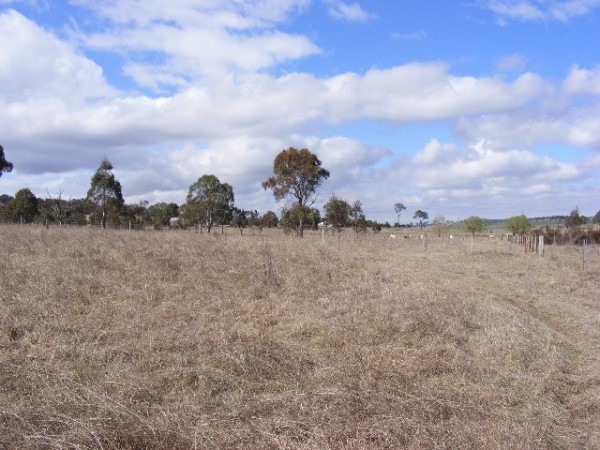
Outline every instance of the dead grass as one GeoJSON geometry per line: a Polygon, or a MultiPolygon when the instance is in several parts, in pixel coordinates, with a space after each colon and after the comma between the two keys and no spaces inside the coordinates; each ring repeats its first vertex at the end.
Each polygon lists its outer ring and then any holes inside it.
{"type": "Polygon", "coordinates": [[[600,449],[600,361],[600,254],[592,247],[586,271],[582,273],[579,249],[570,247],[548,248],[545,257],[522,253],[520,248],[498,241],[478,240],[471,254],[469,241],[430,238],[427,253],[417,240],[391,240],[382,235],[356,240],[352,234],[322,239],[309,233],[302,241],[275,233],[201,236],[192,232],[135,232],[2,226],[0,238],[0,448],[189,449],[195,448],[410,449],[600,449]]]}

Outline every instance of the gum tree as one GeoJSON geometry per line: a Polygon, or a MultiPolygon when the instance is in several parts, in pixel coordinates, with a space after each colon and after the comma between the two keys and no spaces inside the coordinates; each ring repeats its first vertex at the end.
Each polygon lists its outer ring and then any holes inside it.
{"type": "Polygon", "coordinates": [[[399,202],[394,204],[394,209],[397,215],[398,222],[398,226],[400,226],[400,218],[402,211],[406,210],[406,206],[402,203],[399,202]]]}
{"type": "Polygon", "coordinates": [[[219,179],[214,175],[204,175],[189,187],[186,206],[186,215],[198,223],[203,223],[206,227],[209,234],[214,225],[227,223],[232,219],[234,206],[234,194],[232,186],[227,183],[221,183],[219,179]]]}
{"type": "Polygon", "coordinates": [[[108,159],[104,158],[91,180],[91,186],[87,193],[87,199],[96,206],[96,210],[100,213],[101,218],[100,223],[102,228],[106,228],[106,223],[109,210],[120,212],[123,207],[124,201],[121,189],[121,185],[112,172],[113,166],[108,159]]]}
{"type": "Polygon", "coordinates": [[[322,163],[317,156],[305,148],[299,150],[291,147],[282,151],[274,159],[273,170],[274,175],[262,183],[263,188],[271,190],[276,200],[288,199],[291,205],[285,210],[294,212],[294,219],[297,223],[298,236],[303,236],[303,231],[310,208],[315,199],[317,189],[330,175],[328,171],[321,167],[322,163]]]}
{"type": "Polygon", "coordinates": [[[413,218],[414,219],[418,219],[421,230],[423,229],[424,221],[426,221],[428,218],[429,217],[427,212],[421,210],[417,210],[414,215],[413,218]]]}

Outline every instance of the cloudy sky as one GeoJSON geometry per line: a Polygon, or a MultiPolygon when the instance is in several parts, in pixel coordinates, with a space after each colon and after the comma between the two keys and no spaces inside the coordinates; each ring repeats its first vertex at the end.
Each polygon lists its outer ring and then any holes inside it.
{"type": "Polygon", "coordinates": [[[92,175],[104,156],[112,162],[128,203],[165,201],[184,202],[188,187],[203,174],[213,174],[233,186],[238,208],[265,210],[282,208],[260,184],[271,175],[274,156],[286,147],[305,147],[317,154],[332,175],[322,187],[316,206],[322,205],[333,193],[350,201],[361,200],[368,218],[395,221],[394,202],[407,205],[402,222],[408,221],[418,208],[455,221],[470,215],[500,219],[523,213],[527,215],[567,214],[578,205],[582,214],[594,215],[600,208],[600,0],[10,0],[0,0],[0,143],[16,169],[0,178],[0,193],[12,194],[26,186],[39,196],[61,192],[67,199],[84,197],[92,175]]]}

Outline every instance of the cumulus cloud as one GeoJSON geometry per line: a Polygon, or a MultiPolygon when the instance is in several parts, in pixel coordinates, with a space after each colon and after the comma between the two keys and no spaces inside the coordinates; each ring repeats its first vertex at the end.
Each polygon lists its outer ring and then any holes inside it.
{"type": "Polygon", "coordinates": [[[78,4],[90,8],[101,17],[109,21],[109,27],[90,33],[73,31],[73,35],[87,48],[106,51],[135,53],[152,56],[141,61],[126,64],[125,73],[133,78],[140,86],[156,90],[170,86],[179,87],[192,84],[200,77],[219,78],[233,72],[250,73],[270,68],[280,63],[320,53],[320,48],[304,36],[286,33],[276,30],[275,26],[296,11],[301,10],[309,4],[309,0],[243,0],[225,3],[214,1],[200,2],[189,0],[177,0],[167,3],[157,0],[106,1],[78,0],[78,4]]]}
{"type": "Polygon", "coordinates": [[[7,103],[30,101],[42,97],[52,97],[74,102],[113,96],[116,91],[105,82],[102,68],[76,51],[73,47],[37,25],[14,10],[0,12],[0,34],[11,39],[0,39],[0,101],[7,103]]]}
{"type": "Polygon", "coordinates": [[[485,141],[478,142],[462,150],[457,149],[453,144],[443,144],[436,140],[432,140],[421,150],[417,152],[406,169],[407,174],[416,185],[424,189],[489,189],[493,188],[520,189],[532,183],[537,185],[540,181],[551,182],[577,179],[581,174],[577,166],[558,162],[549,157],[540,157],[528,151],[516,150],[496,151],[485,141]]]}
{"type": "MultiPolygon", "coordinates": [[[[478,201],[491,193],[499,197],[519,191],[528,196],[560,196],[559,180],[566,187],[589,179],[597,168],[597,159],[589,155],[591,149],[600,149],[600,105],[595,96],[600,95],[599,69],[573,66],[562,84],[557,85],[534,73],[524,72],[527,60],[517,53],[497,60],[499,75],[479,76],[456,75],[444,62],[420,62],[326,76],[274,70],[286,62],[321,53],[319,46],[306,36],[281,31],[279,26],[311,5],[310,0],[256,0],[216,1],[174,0],[168,4],[158,0],[76,0],[77,5],[97,13],[97,20],[77,26],[64,38],[11,10],[0,11],[0,34],[11,37],[0,44],[0,137],[15,171],[2,177],[4,191],[12,189],[17,178],[41,195],[66,183],[78,184],[71,195],[85,195],[90,175],[104,155],[112,159],[128,200],[183,201],[189,185],[204,173],[212,173],[233,185],[240,207],[265,210],[280,208],[259,184],[270,175],[274,155],[288,146],[307,147],[316,153],[333,175],[323,187],[323,201],[333,192],[349,200],[362,199],[367,215],[385,217],[395,201],[406,201],[443,212],[444,201],[478,201]],[[375,145],[339,132],[362,122],[390,124],[399,140],[410,124],[424,122],[454,126],[456,143],[443,142],[433,131],[425,131],[415,149],[399,150],[393,144],[375,145]],[[122,92],[110,86],[90,50],[102,50],[123,60],[121,68],[141,89],[122,92]],[[536,154],[536,147],[547,142],[580,147],[586,165],[566,163],[536,154]]],[[[345,14],[345,20],[358,20],[366,14],[357,4],[331,0],[327,5],[345,14]]],[[[521,2],[545,11],[540,2],[521,2]]]]}
{"type": "Polygon", "coordinates": [[[563,84],[563,89],[567,94],[584,95],[596,95],[600,96],[600,66],[597,66],[593,69],[583,69],[576,65],[571,68],[571,69],[563,84]]]}

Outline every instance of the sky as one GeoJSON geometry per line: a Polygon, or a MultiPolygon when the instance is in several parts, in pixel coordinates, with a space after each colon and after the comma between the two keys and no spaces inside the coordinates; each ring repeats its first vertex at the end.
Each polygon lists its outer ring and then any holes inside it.
{"type": "Polygon", "coordinates": [[[127,203],[184,202],[189,186],[204,174],[213,174],[233,186],[236,206],[242,209],[279,212],[285,202],[277,202],[261,185],[272,173],[274,156],[288,147],[309,148],[332,175],[320,187],[314,206],[320,208],[333,194],[352,202],[360,199],[368,219],[396,222],[395,202],[406,205],[400,222],[410,222],[416,209],[454,221],[473,215],[496,220],[525,213],[529,217],[570,213],[575,207],[589,217],[600,208],[600,0],[73,0],[0,0],[0,142],[15,170],[0,177],[0,193],[11,194],[27,186],[39,197],[84,198],[92,176],[104,157],[111,161],[127,203]]]}

